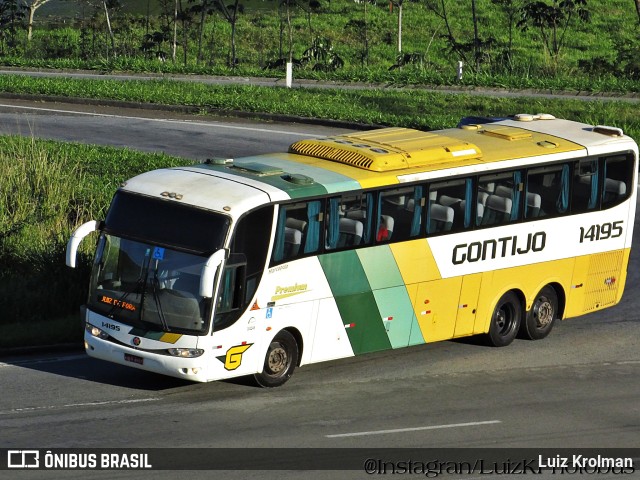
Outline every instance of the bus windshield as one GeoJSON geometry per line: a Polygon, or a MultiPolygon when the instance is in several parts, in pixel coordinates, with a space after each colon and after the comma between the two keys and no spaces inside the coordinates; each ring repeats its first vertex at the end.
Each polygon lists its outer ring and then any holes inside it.
{"type": "Polygon", "coordinates": [[[145,243],[118,237],[103,233],[100,238],[91,277],[88,307],[97,312],[129,325],[169,332],[175,331],[194,333],[207,333],[210,300],[199,296],[200,275],[207,258],[145,243]]]}
{"type": "Polygon", "coordinates": [[[99,238],[91,276],[88,307],[96,312],[130,325],[159,331],[204,334],[208,330],[211,301],[199,295],[200,280],[203,267],[211,253],[221,249],[228,232],[229,221],[226,216],[174,202],[135,195],[120,191],[115,196],[106,218],[103,231],[99,238]]]}

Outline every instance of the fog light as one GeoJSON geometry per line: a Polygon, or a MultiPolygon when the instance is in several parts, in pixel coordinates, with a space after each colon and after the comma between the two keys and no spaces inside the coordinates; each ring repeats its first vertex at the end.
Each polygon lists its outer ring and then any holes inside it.
{"type": "Polygon", "coordinates": [[[176,348],[172,348],[168,349],[168,353],[173,356],[184,358],[193,358],[201,356],[204,352],[204,349],[176,348]]]}

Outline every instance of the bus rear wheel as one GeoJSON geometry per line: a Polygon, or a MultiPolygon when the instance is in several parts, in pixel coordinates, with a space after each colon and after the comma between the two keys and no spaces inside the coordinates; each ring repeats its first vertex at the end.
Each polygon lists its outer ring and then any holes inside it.
{"type": "Polygon", "coordinates": [[[558,297],[555,289],[550,286],[545,286],[537,295],[530,310],[527,315],[526,320],[522,323],[521,330],[521,335],[528,339],[535,340],[545,338],[551,331],[558,315],[558,297]]]}
{"type": "Polygon", "coordinates": [[[520,301],[516,294],[512,292],[507,292],[500,298],[495,307],[491,320],[488,336],[489,341],[493,346],[500,347],[506,346],[513,342],[519,330],[522,317],[522,306],[520,301]]]}
{"type": "Polygon", "coordinates": [[[271,388],[283,385],[292,375],[298,361],[299,350],[295,338],[288,331],[284,330],[276,335],[270,344],[266,354],[262,372],[254,375],[254,379],[259,386],[266,388],[271,388]]]}

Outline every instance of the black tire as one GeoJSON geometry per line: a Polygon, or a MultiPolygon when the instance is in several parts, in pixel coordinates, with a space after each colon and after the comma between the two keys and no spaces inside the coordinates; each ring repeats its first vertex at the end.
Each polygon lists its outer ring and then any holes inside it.
{"type": "Polygon", "coordinates": [[[558,297],[555,289],[550,286],[545,286],[536,296],[531,308],[527,315],[526,319],[521,326],[521,336],[528,339],[536,340],[545,338],[551,331],[555,322],[558,317],[559,308],[558,297]]]}
{"type": "Polygon", "coordinates": [[[262,372],[254,375],[255,382],[260,386],[266,388],[271,388],[283,385],[291,376],[298,362],[299,351],[297,342],[293,336],[288,332],[284,330],[277,334],[271,342],[267,351],[262,372]]]}
{"type": "Polygon", "coordinates": [[[522,319],[522,306],[520,301],[514,292],[506,292],[499,300],[496,305],[492,315],[491,322],[488,334],[488,339],[491,345],[498,347],[506,346],[512,343],[518,333],[522,319]]]}

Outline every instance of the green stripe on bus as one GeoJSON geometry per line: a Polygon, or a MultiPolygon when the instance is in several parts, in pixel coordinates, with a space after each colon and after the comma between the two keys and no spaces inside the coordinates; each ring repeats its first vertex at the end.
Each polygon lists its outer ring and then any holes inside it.
{"type": "Polygon", "coordinates": [[[388,245],[384,245],[371,248],[367,248],[356,250],[358,256],[361,262],[370,286],[373,291],[379,289],[404,285],[404,281],[401,274],[394,256],[388,245]]]}
{"type": "Polygon", "coordinates": [[[373,292],[385,330],[388,336],[392,348],[399,348],[417,344],[425,343],[420,330],[409,294],[404,286],[380,289],[373,292]]]}
{"type": "Polygon", "coordinates": [[[347,326],[347,332],[354,354],[376,351],[390,348],[391,344],[387,335],[377,303],[359,257],[356,251],[351,250],[319,256],[319,260],[328,281],[344,324],[347,326]]]}
{"type": "Polygon", "coordinates": [[[371,352],[383,350],[391,348],[391,344],[388,337],[380,315],[376,301],[372,292],[363,293],[336,297],[336,303],[344,323],[348,325],[347,332],[351,345],[355,355],[371,352]]]}
{"type": "Polygon", "coordinates": [[[317,183],[323,186],[329,194],[339,192],[354,190],[360,190],[362,187],[360,183],[353,178],[312,164],[304,163],[309,161],[308,157],[291,154],[273,154],[260,158],[268,160],[269,165],[281,168],[284,172],[301,174],[311,178],[317,183]]]}
{"type": "Polygon", "coordinates": [[[337,252],[322,255],[318,257],[334,297],[349,295],[371,291],[371,287],[357,253],[353,250],[337,252]]]}
{"type": "MultiPolygon", "coordinates": [[[[281,171],[265,174],[253,169],[264,167],[266,171],[270,165],[239,161],[230,166],[216,165],[204,165],[203,168],[220,172],[226,174],[231,174],[239,177],[261,182],[272,186],[283,191],[293,199],[325,195],[328,193],[326,188],[322,185],[312,180],[307,182],[300,180],[303,177],[293,177],[290,173],[281,171]],[[248,169],[242,169],[245,165],[248,169]]],[[[253,156],[249,158],[241,160],[253,160],[253,156]]]]}

